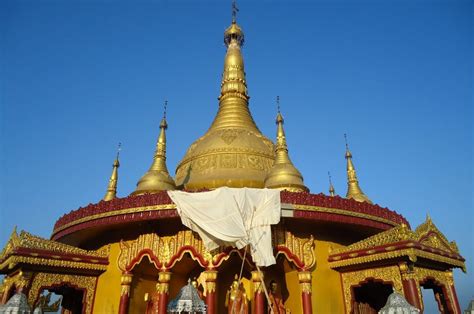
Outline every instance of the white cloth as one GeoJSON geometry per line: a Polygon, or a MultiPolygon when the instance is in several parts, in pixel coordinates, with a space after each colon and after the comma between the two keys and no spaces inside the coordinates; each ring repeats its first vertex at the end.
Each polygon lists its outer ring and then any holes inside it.
{"type": "Polygon", "coordinates": [[[220,246],[234,246],[240,249],[250,243],[250,251],[253,261],[259,266],[268,266],[276,263],[273,253],[270,225],[280,222],[280,190],[267,189],[235,188],[223,187],[209,192],[191,193],[179,191],[168,191],[168,195],[177,206],[177,210],[183,224],[199,234],[208,250],[212,250],[220,246]]]}

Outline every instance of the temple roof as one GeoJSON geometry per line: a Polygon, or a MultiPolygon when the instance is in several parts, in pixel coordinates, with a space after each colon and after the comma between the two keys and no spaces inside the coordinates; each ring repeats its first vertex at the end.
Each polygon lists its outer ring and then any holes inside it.
{"type": "Polygon", "coordinates": [[[7,273],[18,266],[22,266],[26,268],[33,268],[40,267],[42,270],[44,267],[61,268],[64,270],[79,269],[84,272],[96,274],[105,271],[108,264],[108,248],[105,246],[103,250],[91,251],[85,250],[58,242],[41,238],[23,231],[18,235],[15,227],[6,245],[0,254],[0,273],[7,273]]]}
{"type": "Polygon", "coordinates": [[[464,259],[459,253],[459,249],[454,241],[450,242],[445,237],[428,217],[425,222],[412,231],[405,223],[383,232],[377,234],[343,248],[332,251],[328,259],[331,268],[337,268],[364,264],[384,260],[388,260],[405,257],[412,262],[416,262],[420,259],[425,259],[449,267],[458,267],[466,271],[464,259]]]}

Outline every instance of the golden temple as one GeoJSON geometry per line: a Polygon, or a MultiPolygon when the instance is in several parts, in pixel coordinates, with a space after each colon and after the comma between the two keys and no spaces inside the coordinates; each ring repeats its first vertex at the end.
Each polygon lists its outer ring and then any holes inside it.
{"type": "Polygon", "coordinates": [[[244,32],[236,22],[235,7],[231,25],[223,32],[226,50],[217,114],[207,132],[192,143],[176,169],[175,178],[171,177],[166,164],[166,110],[162,119],[151,167],[139,180],[135,191],[125,198],[117,198],[119,155],[115,159],[111,176],[103,200],[68,213],[58,219],[49,240],[14,230],[0,255],[0,273],[6,275],[0,287],[0,304],[4,304],[16,293],[24,293],[32,309],[43,303],[45,291],[61,295],[62,313],[167,313],[167,305],[190,280],[196,278],[196,286],[207,306],[207,313],[231,313],[225,296],[230,287],[243,290],[245,308],[241,312],[263,314],[270,310],[289,313],[377,313],[394,289],[402,294],[411,305],[423,310],[422,288],[433,289],[440,309],[446,313],[461,313],[453,279],[453,268],[465,269],[465,263],[455,243],[449,241],[428,217],[425,222],[413,230],[406,219],[395,212],[372,203],[360,187],[351,153],[346,141],[347,182],[348,186],[346,197],[336,196],[331,180],[329,195],[310,193],[303,180],[303,176],[290,159],[290,146],[285,135],[283,114],[278,110],[276,118],[276,137],[274,142],[262,134],[253,119],[250,110],[243,56],[244,32]],[[280,189],[281,221],[271,228],[271,241],[276,264],[259,269],[244,249],[226,246],[210,251],[196,232],[191,231],[182,224],[176,207],[166,192],[172,190],[181,190],[196,193],[222,187],[268,189],[280,189]],[[272,300],[279,300],[278,307],[267,303],[266,286],[271,287],[272,300]],[[234,284],[234,275],[241,272],[241,286],[234,284]]]}

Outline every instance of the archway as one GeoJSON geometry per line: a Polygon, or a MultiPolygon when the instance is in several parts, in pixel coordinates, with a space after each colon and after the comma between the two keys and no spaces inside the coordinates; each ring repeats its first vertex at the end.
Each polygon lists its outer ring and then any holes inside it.
{"type": "Polygon", "coordinates": [[[82,314],[86,312],[85,307],[85,290],[73,286],[68,284],[61,284],[59,285],[55,285],[51,287],[46,287],[40,290],[41,291],[35,303],[35,308],[41,300],[42,294],[47,290],[55,295],[63,297],[60,304],[61,312],[63,314],[82,314]]]}
{"type": "Polygon", "coordinates": [[[145,294],[152,295],[156,290],[156,286],[158,278],[158,271],[155,266],[155,265],[150,259],[148,255],[144,255],[140,262],[133,267],[132,271],[131,271],[133,275],[130,290],[130,300],[129,309],[133,309],[137,313],[145,313],[147,308],[147,303],[145,300],[145,294]]]}
{"type": "MultiPolygon", "coordinates": [[[[433,298],[436,303],[437,309],[440,313],[454,313],[453,308],[452,310],[451,304],[447,295],[447,292],[444,285],[440,283],[433,278],[427,278],[420,283],[420,287],[425,290],[429,290],[425,292],[427,292],[431,290],[433,298]]],[[[424,303],[424,311],[428,310],[427,309],[427,304],[430,301],[425,299],[423,303],[424,303]]],[[[423,293],[424,297],[428,293],[423,293]]]]}
{"type": "Polygon", "coordinates": [[[353,302],[352,313],[357,314],[376,314],[386,303],[388,296],[393,292],[393,288],[391,284],[376,280],[370,279],[357,286],[354,286],[352,289],[353,302]]]}

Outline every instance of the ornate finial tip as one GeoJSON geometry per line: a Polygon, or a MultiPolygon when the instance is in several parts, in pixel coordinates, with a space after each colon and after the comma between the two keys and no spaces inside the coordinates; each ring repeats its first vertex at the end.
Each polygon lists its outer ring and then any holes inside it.
{"type": "Polygon", "coordinates": [[[167,110],[168,102],[169,101],[165,100],[164,105],[163,119],[166,119],[167,110]]]}

